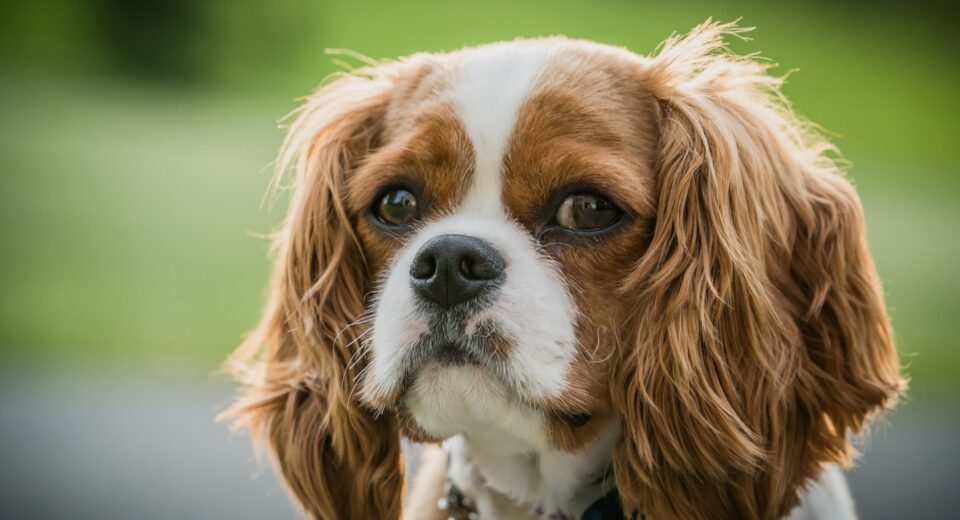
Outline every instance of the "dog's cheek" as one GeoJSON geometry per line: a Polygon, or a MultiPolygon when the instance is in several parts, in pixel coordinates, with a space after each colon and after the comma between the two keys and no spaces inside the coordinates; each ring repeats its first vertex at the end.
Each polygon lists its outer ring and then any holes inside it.
{"type": "Polygon", "coordinates": [[[389,260],[398,252],[402,245],[400,240],[385,237],[382,232],[373,228],[373,224],[364,217],[360,217],[360,221],[356,224],[356,230],[365,259],[370,280],[379,280],[385,276],[385,271],[389,265],[389,260]]]}
{"type": "Polygon", "coordinates": [[[612,416],[612,409],[610,381],[617,363],[630,343],[629,325],[634,314],[643,311],[634,307],[633,299],[619,291],[624,278],[647,248],[650,228],[646,220],[636,219],[615,235],[588,247],[570,248],[559,248],[554,254],[579,309],[577,324],[578,353],[567,374],[567,390],[553,405],[556,409],[570,411],[551,415],[548,422],[551,441],[562,449],[575,450],[593,438],[612,416]],[[590,420],[582,424],[570,420],[570,412],[590,414],[590,420]]]}

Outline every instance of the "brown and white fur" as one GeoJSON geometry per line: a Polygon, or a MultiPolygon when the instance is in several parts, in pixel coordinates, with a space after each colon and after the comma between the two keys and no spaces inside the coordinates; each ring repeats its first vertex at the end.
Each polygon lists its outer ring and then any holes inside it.
{"type": "Polygon", "coordinates": [[[334,518],[432,518],[443,480],[449,479],[476,502],[481,518],[528,517],[540,511],[575,514],[604,487],[616,486],[625,512],[652,518],[851,518],[855,515],[840,468],[854,456],[848,440],[876,412],[891,404],[904,387],[879,281],[867,248],[861,205],[824,138],[791,111],[764,63],[726,52],[722,38],[736,27],[707,22],[648,57],[605,45],[561,38],[519,40],[440,54],[420,54],[341,75],[310,96],[290,126],[278,167],[293,172],[289,213],[275,240],[276,261],[270,298],[261,324],[230,360],[245,389],[228,414],[266,441],[293,495],[309,517],[334,518]],[[502,256],[504,280],[495,297],[455,321],[426,314],[409,281],[413,259],[428,240],[447,233],[479,238],[502,256]],[[618,222],[602,233],[573,234],[552,224],[551,203],[573,189],[602,194],[622,210],[618,222]],[[385,232],[370,213],[385,191],[398,185],[417,192],[421,218],[404,228],[385,232]],[[445,442],[450,459],[429,450],[404,509],[401,435],[422,443],[445,442]],[[455,364],[412,354],[440,344],[481,352],[480,361],[455,364]]]}

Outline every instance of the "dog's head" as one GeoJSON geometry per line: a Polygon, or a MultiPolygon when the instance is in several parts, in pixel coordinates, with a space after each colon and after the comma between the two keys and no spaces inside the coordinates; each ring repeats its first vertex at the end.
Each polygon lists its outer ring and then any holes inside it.
{"type": "Polygon", "coordinates": [[[313,515],[348,518],[396,518],[402,486],[399,434],[421,439],[441,439],[464,429],[457,407],[487,407],[533,428],[531,441],[576,451],[613,420],[622,431],[612,465],[626,510],[640,509],[657,518],[716,516],[774,517],[796,505],[798,489],[826,462],[849,459],[848,433],[859,431],[870,414],[891,401],[903,387],[881,291],[867,248],[859,199],[832,159],[830,146],[790,112],[765,65],[724,52],[721,36],[733,27],[707,23],[648,58],[594,43],[561,39],[517,41],[438,55],[420,55],[340,76],[311,96],[290,127],[280,166],[295,173],[288,217],[276,240],[277,258],[271,297],[262,323],[233,359],[248,388],[232,411],[269,441],[288,483],[305,509],[313,515]]]}

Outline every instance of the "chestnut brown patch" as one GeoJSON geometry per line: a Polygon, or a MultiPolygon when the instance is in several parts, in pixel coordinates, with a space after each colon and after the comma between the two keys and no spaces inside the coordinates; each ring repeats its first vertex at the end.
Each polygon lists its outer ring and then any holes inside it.
{"type": "Polygon", "coordinates": [[[608,56],[600,57],[582,49],[571,50],[562,61],[551,62],[539,85],[520,109],[504,162],[504,200],[507,211],[539,239],[545,250],[556,260],[580,313],[577,328],[579,351],[567,374],[567,389],[559,398],[547,403],[550,440],[559,448],[575,450],[593,438],[610,417],[609,383],[623,319],[632,311],[618,293],[620,284],[647,246],[653,210],[656,113],[653,101],[635,95],[619,60],[608,56]],[[561,195],[579,190],[597,193],[612,201],[624,212],[621,223],[595,236],[575,236],[552,225],[551,203],[561,195]]]}
{"type": "Polygon", "coordinates": [[[589,413],[582,412],[578,413],[552,412],[547,414],[547,429],[548,437],[552,445],[558,449],[570,451],[576,451],[598,435],[611,418],[610,410],[605,410],[589,413]]]}
{"type": "Polygon", "coordinates": [[[489,355],[492,359],[504,361],[508,359],[513,349],[513,345],[509,339],[499,332],[495,332],[484,338],[485,347],[489,353],[489,355]]]}
{"type": "Polygon", "coordinates": [[[362,164],[348,180],[348,204],[364,248],[371,273],[375,276],[380,274],[386,262],[401,245],[402,229],[397,231],[400,235],[383,232],[369,217],[371,207],[387,189],[400,188],[410,190],[417,198],[421,220],[430,219],[454,209],[463,198],[471,182],[474,160],[472,146],[451,106],[440,104],[433,111],[417,115],[413,120],[404,123],[406,131],[400,133],[394,128],[390,133],[393,137],[379,149],[367,156],[362,164]]]}

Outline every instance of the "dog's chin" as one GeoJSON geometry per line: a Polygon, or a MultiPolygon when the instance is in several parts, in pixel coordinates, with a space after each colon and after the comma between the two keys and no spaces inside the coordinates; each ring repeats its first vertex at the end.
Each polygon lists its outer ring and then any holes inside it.
{"type": "MultiPolygon", "coordinates": [[[[451,361],[440,358],[430,360],[414,372],[394,409],[403,435],[417,442],[436,442],[461,434],[473,438],[485,438],[494,443],[512,439],[530,448],[552,448],[557,443],[546,432],[551,429],[573,439],[586,440],[596,433],[599,423],[594,412],[580,410],[571,411],[544,403],[530,402],[514,391],[486,366],[459,357],[451,361]],[[588,436],[573,433],[587,430],[588,436]]],[[[568,442],[559,444],[564,449],[575,450],[579,447],[568,442]]]]}
{"type": "Polygon", "coordinates": [[[407,394],[408,396],[429,395],[438,393],[456,394],[464,398],[486,395],[506,395],[507,391],[503,387],[491,374],[489,369],[480,363],[469,358],[452,354],[448,357],[439,357],[426,363],[416,371],[407,394]]]}
{"type": "Polygon", "coordinates": [[[462,433],[491,427],[510,410],[527,407],[497,379],[485,365],[467,357],[453,355],[449,357],[441,356],[424,363],[414,374],[399,403],[401,415],[408,418],[407,424],[420,435],[438,439],[446,438],[462,433]]]}
{"type": "Polygon", "coordinates": [[[437,392],[444,394],[449,392],[446,388],[456,384],[456,378],[448,380],[446,373],[455,373],[477,383],[480,374],[491,383],[483,385],[492,388],[494,378],[499,378],[502,384],[505,380],[502,359],[497,358],[496,345],[502,345],[505,340],[497,333],[488,331],[484,334],[467,335],[460,331],[450,332],[446,329],[441,333],[435,332],[421,336],[415,344],[407,348],[390,369],[394,376],[385,379],[392,383],[384,385],[368,372],[362,381],[359,395],[361,402],[370,409],[378,413],[390,410],[402,412],[403,403],[410,394],[437,392]]]}

